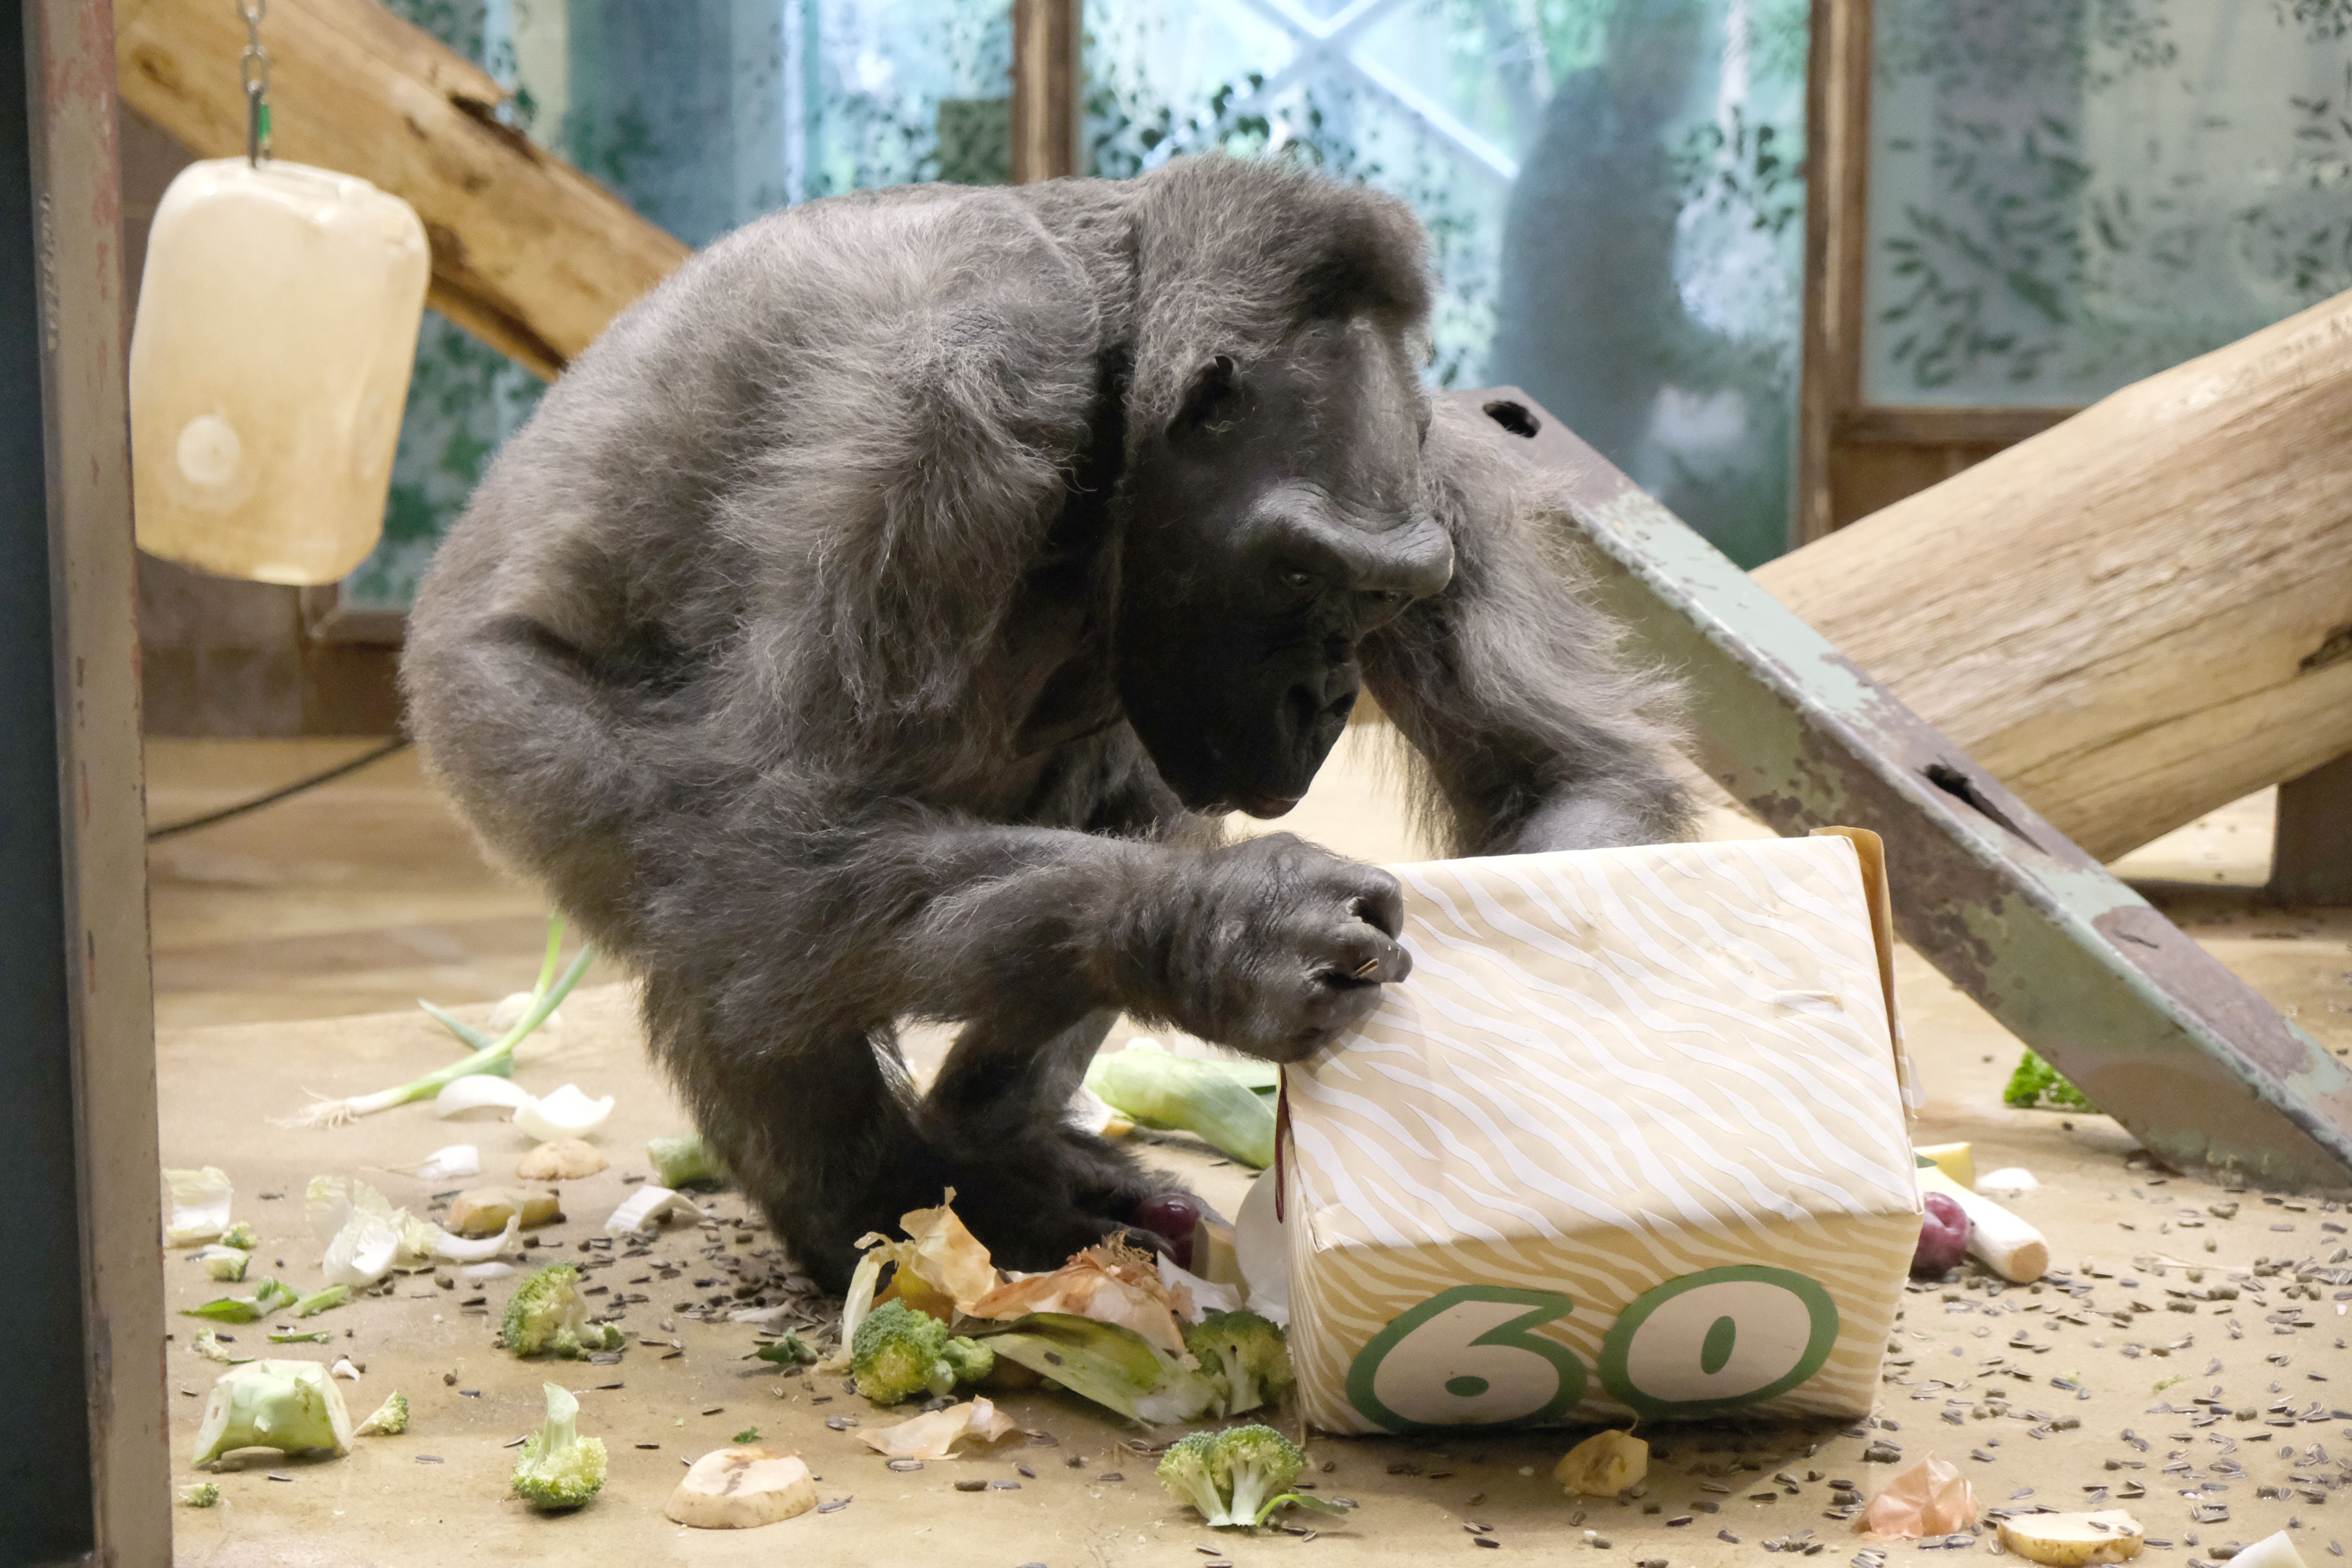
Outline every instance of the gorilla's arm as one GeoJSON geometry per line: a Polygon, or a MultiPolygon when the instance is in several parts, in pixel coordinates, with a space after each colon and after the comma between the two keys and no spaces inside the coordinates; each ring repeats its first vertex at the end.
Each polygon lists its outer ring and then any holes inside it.
{"type": "Polygon", "coordinates": [[[1662,841],[1685,830],[1688,807],[1665,757],[1674,739],[1669,689],[1623,661],[1615,626],[1582,600],[1577,570],[1546,532],[1564,526],[1527,474],[1491,452],[1460,413],[1441,405],[1433,422],[1424,458],[1431,506],[1455,542],[1455,575],[1443,594],[1417,603],[1364,647],[1367,683],[1424,766],[1424,815],[1453,854],[1527,852],[1662,841]]]}

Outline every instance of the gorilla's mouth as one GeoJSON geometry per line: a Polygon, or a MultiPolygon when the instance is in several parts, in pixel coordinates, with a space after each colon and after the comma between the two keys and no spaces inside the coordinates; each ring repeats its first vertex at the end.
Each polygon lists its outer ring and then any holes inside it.
{"type": "Polygon", "coordinates": [[[1276,819],[1287,814],[1297,805],[1303,797],[1265,794],[1247,795],[1240,802],[1241,809],[1251,817],[1265,820],[1276,819]]]}

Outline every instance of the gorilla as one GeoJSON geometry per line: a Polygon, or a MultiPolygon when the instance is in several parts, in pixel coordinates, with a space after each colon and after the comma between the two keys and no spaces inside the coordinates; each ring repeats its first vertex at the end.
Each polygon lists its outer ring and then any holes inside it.
{"type": "Polygon", "coordinates": [[[893,188],[819,200],[758,220],[694,257],[578,358],[499,456],[420,588],[402,673],[415,737],[478,835],[640,976],[648,1037],[708,1139],[812,1278],[839,1289],[861,1237],[955,1187],[959,1214],[1004,1267],[1041,1269],[1127,1226],[1168,1183],[1063,1119],[1083,1069],[1121,1011],[1278,1063],[1301,1059],[1348,1030],[1408,968],[1394,879],[1285,834],[1226,841],[1224,814],[1276,818],[1297,803],[1367,689],[1415,758],[1424,817],[1455,854],[1498,854],[1657,840],[1683,826],[1665,687],[1630,664],[1556,545],[1556,507],[1465,416],[1437,408],[1419,383],[1432,291],[1422,230],[1401,203],[1281,163],[1206,157],[1123,182],[893,188]],[[912,1018],[961,1026],[932,1087],[916,1095],[894,1031],[912,1018]]]}

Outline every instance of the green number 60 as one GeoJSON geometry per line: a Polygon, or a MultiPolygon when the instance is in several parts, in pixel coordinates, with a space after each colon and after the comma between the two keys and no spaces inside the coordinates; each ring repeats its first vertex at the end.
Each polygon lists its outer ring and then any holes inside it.
{"type": "Polygon", "coordinates": [[[1352,1361],[1346,1386],[1351,1405],[1369,1420],[1391,1431],[1556,1420],[1582,1399],[1588,1373],[1570,1351],[1528,1331],[1573,1310],[1570,1298],[1558,1293],[1505,1287],[1468,1285],[1444,1290],[1391,1321],[1352,1361]]]}

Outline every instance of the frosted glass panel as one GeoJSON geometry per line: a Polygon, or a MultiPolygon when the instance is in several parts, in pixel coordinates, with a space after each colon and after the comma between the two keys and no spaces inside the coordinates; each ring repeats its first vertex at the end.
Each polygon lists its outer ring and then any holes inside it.
{"type": "Polygon", "coordinates": [[[1206,148],[1299,157],[1402,197],[1431,227],[1443,283],[1430,379],[1445,386],[1515,382],[1745,564],[1785,548],[1801,309],[1802,110],[1807,8],[1802,0],[1088,0],[1087,137],[1097,171],[1120,176],[1206,148]]]}
{"type": "MultiPolygon", "coordinates": [[[[385,0],[388,7],[475,59],[513,89],[506,121],[613,188],[643,215],[696,247],[792,202],[855,188],[929,180],[1001,184],[1009,177],[1010,5],[1004,0],[385,0]]],[[[382,545],[342,585],[342,604],[352,608],[405,610],[428,559],[504,439],[530,416],[542,387],[536,378],[437,315],[427,312],[404,419],[382,545]]]]}
{"type": "Polygon", "coordinates": [[[2352,4],[2326,0],[1876,0],[1863,384],[1869,402],[1900,405],[2075,405],[2244,335],[2352,284],[2352,4]]]}

